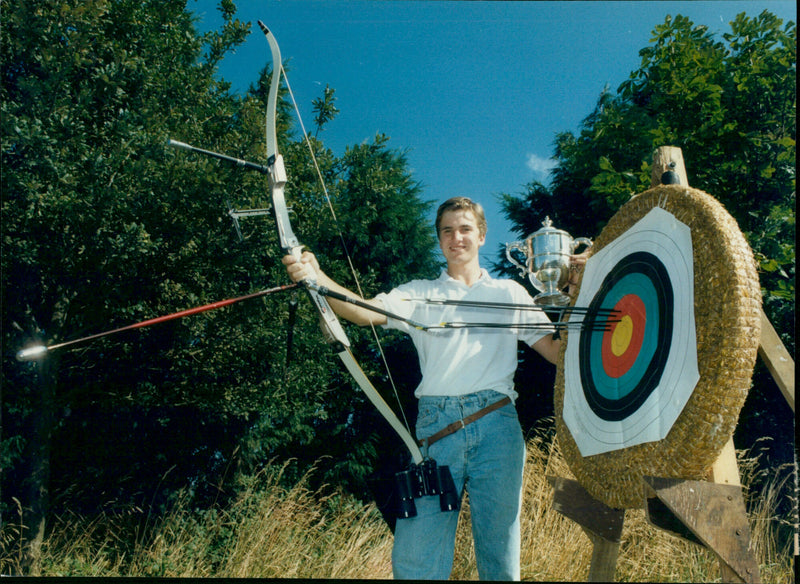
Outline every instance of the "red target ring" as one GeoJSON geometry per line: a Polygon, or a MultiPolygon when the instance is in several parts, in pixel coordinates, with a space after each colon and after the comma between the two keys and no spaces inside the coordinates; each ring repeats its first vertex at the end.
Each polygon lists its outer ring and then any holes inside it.
{"type": "Polygon", "coordinates": [[[627,294],[613,307],[617,313],[614,320],[617,320],[603,336],[601,350],[603,369],[610,378],[620,378],[628,372],[635,362],[643,343],[647,321],[645,304],[640,297],[634,294],[627,294]]]}

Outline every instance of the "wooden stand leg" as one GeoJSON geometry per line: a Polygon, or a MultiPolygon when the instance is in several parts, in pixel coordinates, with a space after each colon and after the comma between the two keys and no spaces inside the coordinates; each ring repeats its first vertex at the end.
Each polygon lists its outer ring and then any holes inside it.
{"type": "Polygon", "coordinates": [[[587,582],[612,582],[614,579],[620,544],[620,541],[613,542],[597,536],[593,534],[584,527],[584,530],[590,538],[593,544],[593,552],[587,582]]]}
{"type": "Polygon", "coordinates": [[[576,481],[558,477],[548,477],[548,481],[554,486],[553,508],[566,517],[576,522],[586,532],[593,544],[592,558],[588,578],[588,582],[609,582],[614,580],[624,518],[624,510],[611,508],[591,497],[587,491],[576,481]]]}
{"type": "Polygon", "coordinates": [[[650,494],[647,500],[647,517],[651,524],[689,541],[706,547],[718,556],[720,563],[720,574],[722,582],[735,582],[756,583],[760,582],[759,568],[751,548],[750,530],[740,486],[688,480],[651,477],[643,477],[650,494]]]}

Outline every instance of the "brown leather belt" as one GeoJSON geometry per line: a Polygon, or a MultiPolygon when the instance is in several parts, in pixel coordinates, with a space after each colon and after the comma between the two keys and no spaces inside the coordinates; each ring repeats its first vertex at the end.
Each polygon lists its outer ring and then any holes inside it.
{"type": "Polygon", "coordinates": [[[512,402],[511,398],[507,396],[506,397],[462,419],[450,424],[426,439],[418,440],[418,445],[422,446],[426,445],[429,446],[435,442],[463,428],[467,425],[496,410],[512,402]]]}

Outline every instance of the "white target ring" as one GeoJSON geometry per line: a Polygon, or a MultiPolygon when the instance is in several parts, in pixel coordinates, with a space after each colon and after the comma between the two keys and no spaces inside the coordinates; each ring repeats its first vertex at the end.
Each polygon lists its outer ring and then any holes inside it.
{"type": "Polygon", "coordinates": [[[606,331],[588,329],[572,333],[565,354],[565,376],[564,419],[583,457],[600,454],[664,438],[685,406],[699,378],[694,315],[694,283],[691,230],[663,208],[654,208],[623,235],[591,257],[586,268],[576,305],[590,307],[590,318],[595,308],[617,310],[606,331]]]}

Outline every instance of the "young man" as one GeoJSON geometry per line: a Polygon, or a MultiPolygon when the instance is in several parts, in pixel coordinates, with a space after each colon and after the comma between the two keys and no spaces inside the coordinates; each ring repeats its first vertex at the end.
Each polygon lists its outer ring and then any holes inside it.
{"type": "MultiPolygon", "coordinates": [[[[434,436],[440,429],[478,413],[484,414],[455,432],[430,444],[429,455],[441,466],[449,466],[457,492],[468,491],[478,572],[481,580],[518,580],[520,576],[520,514],[525,444],[514,404],[513,379],[517,364],[517,341],[522,340],[554,364],[561,345],[543,312],[535,310],[491,310],[452,305],[426,304],[424,300],[446,300],[525,304],[534,304],[526,289],[514,281],[494,279],[479,264],[479,251],[485,242],[487,226],[482,206],[464,197],[455,197],[442,204],[437,211],[436,230],[447,267],[436,280],[415,280],[366,301],[371,305],[425,324],[445,322],[484,323],[539,323],[542,328],[455,328],[421,331],[404,323],[357,306],[329,299],[332,309],[340,316],[362,326],[371,323],[405,331],[411,336],[419,355],[423,379],[414,394],[420,399],[415,435],[421,440],[434,436]]],[[[448,579],[452,568],[458,512],[441,512],[438,495],[416,499],[417,517],[397,520],[392,560],[395,579],[448,579]]],[[[308,277],[338,293],[356,296],[323,274],[314,255],[306,251],[299,262],[290,255],[282,259],[295,283],[308,277]]],[[[575,263],[583,263],[585,258],[574,258],[575,263]]]]}

